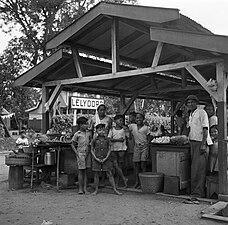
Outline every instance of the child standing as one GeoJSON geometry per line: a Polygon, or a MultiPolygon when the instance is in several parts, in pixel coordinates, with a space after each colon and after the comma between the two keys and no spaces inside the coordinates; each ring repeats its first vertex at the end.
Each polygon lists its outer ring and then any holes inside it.
{"type": "MultiPolygon", "coordinates": [[[[127,148],[126,141],[126,135],[125,131],[123,127],[123,116],[121,115],[116,115],[114,118],[114,120],[116,124],[116,126],[111,129],[108,136],[109,137],[111,142],[112,156],[113,164],[116,171],[119,177],[122,178],[122,179],[124,183],[124,187],[127,187],[127,179],[124,175],[122,169],[122,168],[124,161],[124,156],[126,152],[127,148]]],[[[118,187],[119,179],[119,178],[118,177],[117,185],[118,187]]]]}
{"type": "Polygon", "coordinates": [[[26,133],[23,129],[20,133],[20,137],[16,140],[16,144],[18,147],[18,151],[19,153],[23,153],[23,146],[29,146],[28,138],[26,137],[26,133]]]}
{"type": "Polygon", "coordinates": [[[213,144],[209,146],[210,150],[209,151],[209,170],[211,173],[216,172],[218,172],[218,158],[217,160],[218,156],[218,129],[217,125],[213,125],[210,129],[210,133],[213,143],[213,144]]]}
{"type": "Polygon", "coordinates": [[[110,145],[110,141],[106,136],[105,124],[99,124],[95,126],[97,135],[95,135],[91,143],[91,152],[93,157],[92,162],[92,169],[95,173],[94,178],[95,191],[94,191],[93,195],[96,195],[98,192],[99,178],[99,172],[105,171],[113,188],[115,193],[119,195],[123,194],[121,193],[117,190],[111,170],[112,168],[112,163],[110,155],[111,151],[110,145]]]}
{"type": "Polygon", "coordinates": [[[79,190],[78,194],[84,194],[82,193],[88,194],[87,187],[87,173],[86,169],[90,167],[91,167],[91,158],[89,146],[90,140],[90,132],[88,132],[88,122],[87,118],[83,117],[80,117],[77,121],[78,127],[79,125],[79,130],[75,133],[72,139],[72,143],[71,146],[76,155],[78,167],[78,172],[79,190]]]}
{"type": "Polygon", "coordinates": [[[133,135],[135,142],[133,156],[133,158],[135,173],[135,182],[136,180],[134,187],[136,188],[140,188],[139,175],[140,169],[140,167],[142,172],[146,172],[146,162],[148,158],[149,149],[148,142],[149,135],[150,131],[148,126],[144,124],[144,118],[145,120],[144,114],[140,113],[136,113],[136,124],[130,124],[129,127],[130,135],[130,139],[131,139],[133,135]]]}

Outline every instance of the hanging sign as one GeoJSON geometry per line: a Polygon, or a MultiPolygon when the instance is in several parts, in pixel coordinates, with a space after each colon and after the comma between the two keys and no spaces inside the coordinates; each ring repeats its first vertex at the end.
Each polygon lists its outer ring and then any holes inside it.
{"type": "Polygon", "coordinates": [[[86,98],[71,96],[70,99],[70,108],[73,109],[97,109],[97,108],[100,104],[104,104],[104,100],[102,99],[90,98],[86,98]]]}

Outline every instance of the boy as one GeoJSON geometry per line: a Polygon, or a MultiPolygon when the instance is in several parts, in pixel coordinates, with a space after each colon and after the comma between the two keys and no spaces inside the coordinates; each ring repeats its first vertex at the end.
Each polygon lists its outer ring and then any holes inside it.
{"type": "Polygon", "coordinates": [[[144,118],[145,120],[144,114],[140,113],[136,113],[136,124],[130,124],[129,127],[130,135],[130,139],[131,139],[133,135],[135,142],[133,156],[133,160],[135,167],[135,183],[134,188],[140,188],[139,175],[140,168],[141,166],[141,171],[144,172],[146,171],[146,162],[148,157],[149,149],[148,144],[149,140],[148,140],[150,132],[148,126],[144,124],[144,118]]]}
{"type": "Polygon", "coordinates": [[[91,159],[89,146],[90,140],[90,132],[87,131],[88,127],[88,122],[87,118],[83,117],[80,117],[77,121],[78,127],[79,125],[79,130],[75,133],[72,139],[72,143],[71,146],[76,155],[78,167],[78,174],[79,190],[78,194],[84,194],[82,193],[88,194],[87,187],[87,173],[86,169],[90,167],[91,167],[91,159]]]}
{"type": "Polygon", "coordinates": [[[119,182],[119,176],[123,180],[124,184],[124,187],[127,187],[127,179],[124,175],[122,169],[123,164],[124,160],[124,156],[127,149],[126,140],[126,135],[125,131],[123,127],[123,116],[121,115],[116,115],[114,118],[114,119],[116,126],[111,129],[108,136],[110,138],[112,150],[112,155],[113,163],[114,167],[117,172],[118,176],[117,187],[119,182]]]}
{"type": "Polygon", "coordinates": [[[23,153],[23,146],[29,146],[28,138],[26,137],[26,133],[23,129],[20,133],[20,137],[16,140],[16,144],[18,147],[18,153],[23,153]]]}
{"type": "Polygon", "coordinates": [[[106,136],[105,124],[99,124],[95,126],[97,135],[95,135],[91,143],[91,152],[93,157],[92,162],[92,169],[95,173],[94,178],[95,191],[94,191],[93,195],[96,195],[98,192],[99,178],[99,172],[102,171],[106,172],[107,175],[115,193],[119,195],[123,194],[119,192],[116,188],[113,176],[111,171],[112,167],[112,163],[110,155],[111,151],[110,145],[110,141],[106,136]]]}

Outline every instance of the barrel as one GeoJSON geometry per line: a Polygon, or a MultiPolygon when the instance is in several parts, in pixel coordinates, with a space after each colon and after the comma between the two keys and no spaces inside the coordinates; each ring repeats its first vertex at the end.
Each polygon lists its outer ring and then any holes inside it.
{"type": "Polygon", "coordinates": [[[23,188],[23,182],[24,184],[23,175],[23,166],[10,166],[9,169],[8,184],[9,182],[9,189],[15,189],[15,190],[23,188]]]}
{"type": "Polygon", "coordinates": [[[55,163],[55,152],[46,152],[44,156],[44,164],[47,165],[54,165],[55,163]]]}

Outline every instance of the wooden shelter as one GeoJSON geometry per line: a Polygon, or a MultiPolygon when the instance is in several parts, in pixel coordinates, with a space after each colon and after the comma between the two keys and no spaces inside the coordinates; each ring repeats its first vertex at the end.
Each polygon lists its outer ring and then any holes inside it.
{"type": "Polygon", "coordinates": [[[219,122],[219,197],[224,199],[228,198],[227,177],[227,140],[226,97],[228,62],[228,37],[214,34],[191,19],[179,13],[179,9],[149,7],[106,3],[102,2],[98,4],[88,12],[53,38],[47,42],[46,49],[58,49],[55,53],[16,79],[15,85],[19,85],[42,88],[43,130],[48,130],[48,114],[61,90],[120,96],[122,113],[125,113],[137,97],[171,100],[174,113],[177,102],[183,103],[187,95],[194,94],[198,96],[200,100],[206,100],[212,97],[217,101],[219,122]],[[206,83],[211,78],[217,81],[217,90],[212,90],[206,83]],[[126,97],[130,98],[129,102],[125,102],[126,97]]]}

